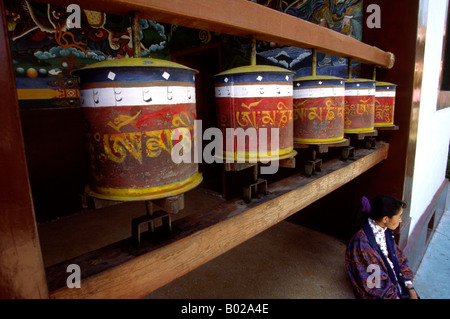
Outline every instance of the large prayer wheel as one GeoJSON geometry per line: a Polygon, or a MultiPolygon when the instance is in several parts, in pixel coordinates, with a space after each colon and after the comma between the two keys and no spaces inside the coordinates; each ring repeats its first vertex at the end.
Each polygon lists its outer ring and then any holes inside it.
{"type": "Polygon", "coordinates": [[[374,130],[374,119],[375,97],[375,81],[366,79],[350,79],[345,81],[345,102],[344,133],[366,133],[374,130]]]}
{"type": "Polygon", "coordinates": [[[294,142],[307,144],[340,142],[344,137],[344,111],[345,81],[341,78],[329,76],[308,76],[294,79],[294,142]]]}
{"type": "Polygon", "coordinates": [[[394,125],[395,98],[396,96],[396,85],[391,83],[385,82],[380,82],[376,81],[375,104],[375,110],[374,127],[389,127],[394,125]]]}
{"type": "Polygon", "coordinates": [[[86,127],[86,139],[88,152],[90,159],[90,183],[87,191],[92,196],[104,199],[124,201],[148,200],[172,196],[188,191],[196,186],[203,180],[198,171],[198,165],[192,161],[179,161],[182,152],[193,153],[194,147],[194,121],[196,117],[195,78],[196,70],[168,61],[154,59],[134,58],[99,62],[80,69],[74,73],[80,77],[80,103],[83,110],[86,127]],[[173,149],[180,153],[172,155],[173,149]]]}
{"type": "Polygon", "coordinates": [[[296,152],[293,148],[293,72],[279,67],[251,65],[228,70],[215,76],[215,94],[218,125],[224,137],[223,152],[218,156],[229,161],[242,161],[247,162],[266,161],[289,158],[295,156],[296,152]],[[274,128],[278,130],[278,141],[272,140],[274,128]],[[227,138],[227,129],[238,134],[227,138]],[[239,132],[245,132],[246,137],[239,137],[239,132]]]}

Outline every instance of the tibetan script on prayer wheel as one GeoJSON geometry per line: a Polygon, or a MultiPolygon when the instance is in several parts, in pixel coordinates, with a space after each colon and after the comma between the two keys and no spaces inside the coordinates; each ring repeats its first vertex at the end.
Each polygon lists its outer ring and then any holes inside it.
{"type": "Polygon", "coordinates": [[[231,129],[236,132],[243,131],[248,143],[240,143],[237,136],[231,137],[235,141],[224,143],[222,157],[230,160],[253,161],[279,159],[293,157],[296,153],[293,149],[293,101],[292,72],[281,68],[269,66],[257,66],[253,65],[232,69],[221,73],[215,76],[215,95],[218,127],[222,130],[223,136],[227,136],[226,129],[231,129]],[[272,134],[274,129],[278,131],[278,135],[272,134]]]}
{"type": "Polygon", "coordinates": [[[375,110],[374,127],[389,127],[394,125],[395,98],[396,96],[396,85],[391,83],[383,82],[376,82],[375,103],[375,110]]]}
{"type": "Polygon", "coordinates": [[[363,79],[350,79],[345,82],[345,102],[344,125],[344,133],[360,133],[369,132],[374,130],[375,97],[375,81],[363,79]]]}
{"type": "Polygon", "coordinates": [[[344,101],[345,91],[344,80],[336,77],[326,76],[310,76],[294,79],[294,141],[298,143],[327,143],[338,142],[344,138],[344,101]]]}
{"type": "Polygon", "coordinates": [[[196,117],[195,84],[195,75],[196,71],[175,63],[163,60],[134,58],[106,61],[90,65],[75,72],[80,78],[80,103],[83,110],[86,127],[86,141],[90,162],[90,190],[92,195],[99,198],[122,201],[155,199],[180,194],[198,185],[202,180],[197,163],[173,162],[172,152],[176,144],[184,143],[179,151],[193,153],[194,123],[196,117]]]}

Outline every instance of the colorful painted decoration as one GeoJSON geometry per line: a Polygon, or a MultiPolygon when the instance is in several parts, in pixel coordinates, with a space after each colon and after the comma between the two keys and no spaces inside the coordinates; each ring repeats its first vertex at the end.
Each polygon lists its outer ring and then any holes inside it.
{"type": "Polygon", "coordinates": [[[326,76],[308,76],[294,79],[294,142],[301,143],[331,143],[341,141],[344,137],[344,114],[345,80],[341,78],[326,76]]]}
{"type": "Polygon", "coordinates": [[[163,60],[140,58],[131,58],[106,61],[92,64],[75,72],[80,78],[80,101],[87,127],[86,138],[88,151],[90,158],[90,183],[88,193],[99,198],[122,201],[156,199],[179,194],[195,187],[203,180],[198,171],[198,164],[191,160],[194,148],[194,122],[196,118],[195,77],[196,71],[175,63],[163,60]],[[175,160],[181,157],[182,161],[173,160],[175,151],[175,160]]]}
{"type": "Polygon", "coordinates": [[[224,143],[224,152],[220,156],[226,159],[248,161],[252,161],[289,158],[295,155],[293,148],[293,92],[292,83],[293,75],[291,71],[277,67],[252,65],[231,69],[216,75],[215,82],[216,112],[219,127],[222,131],[223,136],[227,137],[227,129],[237,130],[241,129],[250,137],[246,144],[244,138],[240,139],[235,136],[233,143],[224,143]],[[276,135],[277,145],[273,145],[271,137],[273,128],[279,130],[279,139],[276,135]],[[261,140],[261,134],[264,134],[264,141],[261,140]]]}
{"type": "Polygon", "coordinates": [[[344,133],[362,133],[369,132],[374,130],[375,97],[375,81],[364,79],[348,79],[345,84],[345,120],[344,133]]]}
{"type": "Polygon", "coordinates": [[[382,82],[376,81],[375,104],[375,112],[374,127],[389,127],[394,125],[395,98],[396,96],[396,84],[386,82],[382,82]]]}

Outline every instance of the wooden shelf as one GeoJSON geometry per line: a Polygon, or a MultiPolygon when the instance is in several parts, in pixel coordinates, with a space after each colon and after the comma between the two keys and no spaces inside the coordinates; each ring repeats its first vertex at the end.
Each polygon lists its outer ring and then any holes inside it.
{"type": "MultiPolygon", "coordinates": [[[[7,24],[2,13],[1,53],[5,77],[1,92],[6,98],[5,107],[0,112],[10,125],[3,126],[1,131],[8,142],[0,145],[0,149],[6,154],[17,154],[2,161],[9,174],[2,185],[12,200],[1,203],[2,212],[1,251],[5,288],[0,289],[0,296],[30,298],[130,298],[141,297],[198,267],[258,234],[347,183],[387,158],[389,145],[380,143],[373,149],[355,150],[355,161],[333,160],[323,164],[322,171],[308,178],[297,174],[270,185],[268,189],[269,194],[248,204],[240,200],[233,200],[175,221],[172,236],[151,242],[137,250],[128,239],[111,244],[50,267],[44,268],[32,203],[18,110],[18,104],[7,31],[7,24]],[[67,266],[72,263],[80,265],[82,273],[82,289],[70,289],[66,286],[67,266]]],[[[310,49],[314,48],[321,52],[351,58],[356,61],[386,67],[391,66],[393,58],[391,54],[336,32],[297,18],[245,0],[217,0],[213,1],[195,0],[100,0],[96,1],[78,0],[38,0],[59,5],[79,4],[82,8],[127,16],[133,11],[140,11],[141,17],[167,23],[246,37],[254,35],[257,39],[310,49]]],[[[5,13],[4,5],[1,1],[0,10],[5,13]]]]}
{"type": "Polygon", "coordinates": [[[309,178],[297,174],[274,183],[268,186],[268,195],[247,204],[241,199],[230,200],[206,210],[197,212],[175,221],[172,225],[173,231],[170,236],[163,236],[155,240],[149,240],[139,248],[133,246],[131,239],[126,239],[47,268],[46,271],[51,298],[137,298],[142,297],[213,259],[276,224],[347,183],[387,158],[390,144],[379,142],[373,150],[363,149],[355,150],[355,161],[332,160],[323,164],[322,170],[309,178]],[[66,286],[67,266],[72,263],[81,266],[81,289],[71,289],[66,286]]]}
{"type": "Polygon", "coordinates": [[[134,11],[140,12],[140,17],[166,23],[246,37],[253,35],[259,40],[270,41],[280,44],[310,49],[314,48],[321,52],[352,59],[363,63],[376,65],[380,67],[392,67],[394,59],[393,55],[378,48],[366,44],[350,37],[301,19],[246,0],[217,0],[213,1],[195,0],[101,0],[94,1],[87,0],[38,0],[38,1],[60,5],[79,4],[81,8],[121,15],[129,15],[134,11]]]}

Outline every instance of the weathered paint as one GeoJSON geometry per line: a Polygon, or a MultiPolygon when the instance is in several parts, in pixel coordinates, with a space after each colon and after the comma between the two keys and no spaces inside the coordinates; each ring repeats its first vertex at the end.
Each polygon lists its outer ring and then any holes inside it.
{"type": "Polygon", "coordinates": [[[345,82],[345,105],[344,128],[344,133],[360,133],[369,132],[374,130],[375,87],[375,81],[363,79],[350,79],[345,82]]]}
{"type": "Polygon", "coordinates": [[[80,78],[80,102],[86,122],[86,140],[90,163],[90,190],[92,195],[100,198],[123,201],[156,199],[179,194],[195,187],[203,180],[198,171],[198,165],[192,160],[188,163],[174,163],[171,155],[174,145],[181,142],[185,143],[183,150],[193,154],[194,146],[194,121],[196,117],[195,92],[195,75],[196,71],[171,62],[154,59],[139,59],[135,58],[101,62],[76,71],[80,78]],[[172,141],[172,133],[182,128],[186,129],[182,137],[172,141]]]}
{"type": "Polygon", "coordinates": [[[376,82],[375,103],[375,110],[374,127],[386,127],[393,126],[394,124],[395,99],[396,95],[396,85],[392,83],[384,82],[376,82]]]}
{"type": "Polygon", "coordinates": [[[345,80],[337,77],[325,76],[308,76],[294,79],[294,142],[301,143],[325,143],[338,142],[344,138],[344,112],[345,80]]]}
{"type": "Polygon", "coordinates": [[[293,157],[296,153],[293,149],[293,72],[281,68],[269,66],[246,66],[228,70],[215,76],[215,93],[218,125],[225,137],[227,128],[236,129],[241,128],[245,131],[249,128],[254,128],[257,132],[256,136],[251,137],[248,142],[240,146],[235,136],[233,149],[224,141],[223,153],[219,156],[228,159],[245,161],[279,159],[293,157]],[[271,141],[271,131],[274,127],[279,129],[279,148],[272,148],[271,141]],[[260,133],[262,128],[267,128],[267,147],[260,142],[260,133]]]}

